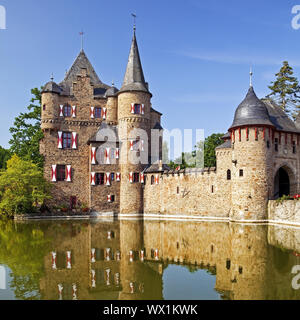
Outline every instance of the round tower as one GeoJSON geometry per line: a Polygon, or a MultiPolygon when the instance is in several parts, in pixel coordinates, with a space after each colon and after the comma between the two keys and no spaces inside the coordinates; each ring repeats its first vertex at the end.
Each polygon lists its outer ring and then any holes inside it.
{"type": "Polygon", "coordinates": [[[59,115],[59,96],[61,92],[61,90],[59,86],[53,80],[49,82],[44,86],[42,93],[41,100],[42,107],[41,114],[41,128],[45,133],[45,130],[55,130],[57,129],[59,124],[58,124],[56,120],[58,119],[59,115]]]}
{"type": "Polygon", "coordinates": [[[118,90],[115,86],[114,88],[114,83],[112,83],[112,87],[111,87],[106,91],[105,96],[107,99],[107,108],[108,110],[107,115],[106,122],[115,125],[117,124],[118,114],[118,98],[117,96],[118,90]]]}
{"type": "Polygon", "coordinates": [[[232,172],[231,176],[232,184],[232,208],[230,216],[232,220],[261,220],[266,219],[267,204],[269,197],[269,191],[271,187],[272,168],[270,158],[273,155],[270,146],[273,140],[275,128],[269,117],[268,109],[262,101],[258,99],[251,85],[245,98],[236,110],[234,120],[229,130],[231,134],[232,150],[232,172]]]}
{"type": "Polygon", "coordinates": [[[148,164],[148,159],[147,150],[149,150],[148,143],[148,137],[150,137],[150,111],[151,105],[150,101],[152,96],[148,89],[148,85],[145,81],[138,49],[135,32],[134,32],[127,67],[122,87],[118,93],[118,110],[119,138],[121,142],[121,152],[120,156],[121,164],[120,207],[120,213],[143,213],[143,177],[141,174],[148,164]],[[133,161],[139,159],[143,161],[133,161]]]}

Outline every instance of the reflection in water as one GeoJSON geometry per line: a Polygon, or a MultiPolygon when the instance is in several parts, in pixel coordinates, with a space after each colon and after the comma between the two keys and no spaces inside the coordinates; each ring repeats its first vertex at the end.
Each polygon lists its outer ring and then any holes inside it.
{"type": "Polygon", "coordinates": [[[0,221],[0,265],[4,265],[11,270],[10,279],[7,289],[0,288],[0,298],[11,297],[12,292],[17,299],[75,300],[106,300],[168,299],[172,298],[181,299],[300,299],[300,291],[291,286],[297,275],[291,272],[295,265],[300,265],[300,244],[299,229],[274,226],[250,225],[206,222],[151,221],[133,220],[120,221],[69,222],[41,222],[21,223],[0,221]]]}

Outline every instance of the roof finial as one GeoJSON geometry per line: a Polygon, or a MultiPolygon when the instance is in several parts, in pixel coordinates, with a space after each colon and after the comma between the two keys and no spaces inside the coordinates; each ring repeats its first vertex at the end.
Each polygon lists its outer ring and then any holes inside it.
{"type": "Polygon", "coordinates": [[[84,34],[83,30],[79,33],[81,37],[81,51],[83,51],[83,40],[84,34]]]}
{"type": "Polygon", "coordinates": [[[112,80],[112,87],[114,87],[114,80],[112,80]]]}
{"type": "Polygon", "coordinates": [[[250,67],[250,87],[253,87],[252,78],[253,77],[252,64],[250,67]]]}
{"type": "Polygon", "coordinates": [[[133,13],[131,14],[134,20],[134,27],[133,28],[135,33],[136,29],[136,18],[137,18],[136,14],[133,13]]]}
{"type": "Polygon", "coordinates": [[[50,79],[53,83],[54,79],[54,76],[52,71],[50,79]]]}

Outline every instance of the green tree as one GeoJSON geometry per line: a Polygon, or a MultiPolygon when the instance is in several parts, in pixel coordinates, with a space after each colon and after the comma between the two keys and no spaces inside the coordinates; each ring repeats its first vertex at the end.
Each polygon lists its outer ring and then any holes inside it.
{"type": "MultiPolygon", "coordinates": [[[[220,145],[224,142],[222,138],[225,135],[222,133],[216,133],[207,137],[204,142],[204,167],[215,167],[216,165],[216,156],[215,151],[216,147],[220,145]]],[[[197,149],[202,149],[203,147],[203,142],[202,144],[201,142],[197,144],[197,149]]]]}
{"type": "Polygon", "coordinates": [[[43,133],[41,129],[41,89],[35,88],[30,91],[33,96],[31,100],[31,104],[27,108],[29,112],[23,113],[16,117],[14,123],[13,127],[10,128],[10,133],[12,134],[12,138],[9,142],[11,152],[16,154],[20,157],[25,160],[30,160],[37,164],[41,169],[43,165],[43,158],[40,154],[39,149],[39,142],[43,137],[43,133]]]}
{"type": "Polygon", "coordinates": [[[297,78],[293,76],[293,70],[287,61],[283,61],[283,65],[278,73],[276,73],[276,80],[272,82],[268,87],[271,91],[271,93],[267,95],[267,98],[272,98],[279,106],[284,111],[289,115],[293,116],[295,118],[296,114],[298,114],[300,107],[300,89],[299,84],[297,78]]]}
{"type": "Polygon", "coordinates": [[[22,160],[17,155],[13,155],[11,159],[7,161],[7,170],[0,172],[0,213],[10,216],[17,214],[28,213],[34,212],[37,208],[43,204],[46,199],[49,199],[50,184],[44,179],[42,170],[35,164],[31,161],[22,160]]]}
{"type": "Polygon", "coordinates": [[[5,149],[4,148],[0,146],[0,169],[6,169],[6,165],[7,159],[8,161],[11,156],[11,154],[9,150],[5,149]]]}

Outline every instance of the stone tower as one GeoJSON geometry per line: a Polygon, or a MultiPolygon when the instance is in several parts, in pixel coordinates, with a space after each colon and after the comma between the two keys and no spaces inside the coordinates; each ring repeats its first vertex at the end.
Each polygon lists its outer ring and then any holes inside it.
{"type": "Polygon", "coordinates": [[[121,163],[120,167],[121,171],[120,200],[120,213],[143,213],[143,172],[147,166],[148,162],[148,152],[150,144],[148,138],[150,139],[150,119],[151,105],[150,101],[152,96],[148,89],[148,85],[145,81],[137,43],[136,38],[135,29],[134,32],[126,71],[122,87],[118,93],[118,110],[119,132],[119,139],[121,142],[121,163]]]}
{"type": "Polygon", "coordinates": [[[258,99],[251,85],[245,98],[236,110],[234,120],[229,130],[231,134],[232,150],[232,168],[231,172],[232,192],[232,208],[230,217],[234,220],[257,220],[266,218],[266,210],[269,197],[272,173],[272,167],[270,159],[272,155],[272,150],[271,146],[273,142],[274,132],[275,126],[270,120],[268,109],[262,101],[258,99]]]}

